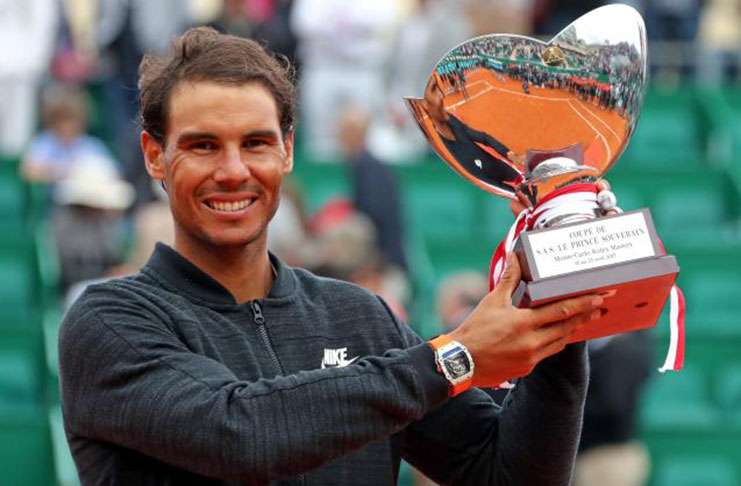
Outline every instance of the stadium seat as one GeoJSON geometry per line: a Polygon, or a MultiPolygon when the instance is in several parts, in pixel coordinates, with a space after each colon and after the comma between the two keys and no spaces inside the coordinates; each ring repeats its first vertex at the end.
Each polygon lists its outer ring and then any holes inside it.
{"type": "Polygon", "coordinates": [[[56,474],[56,486],[79,486],[80,483],[76,468],[71,455],[64,431],[61,407],[53,406],[49,413],[49,418],[51,430],[54,467],[56,474]]]}
{"type": "Polygon", "coordinates": [[[715,457],[689,456],[687,457],[674,457],[663,461],[656,465],[656,469],[654,486],[738,486],[739,482],[733,466],[725,457],[715,457]]]}
{"type": "Polygon", "coordinates": [[[720,423],[720,411],[709,401],[707,378],[698,367],[688,364],[680,373],[669,373],[658,375],[648,384],[644,394],[641,420],[644,427],[649,430],[657,429],[662,430],[699,430],[716,426],[720,423]]]}
{"type": "Polygon", "coordinates": [[[703,165],[703,155],[693,90],[685,89],[672,91],[648,90],[642,113],[631,141],[620,163],[636,167],[667,168],[671,170],[680,170],[703,165]]]}
{"type": "Polygon", "coordinates": [[[715,387],[715,397],[725,414],[727,421],[735,426],[741,431],[741,362],[738,361],[727,365],[719,374],[715,387]]]}
{"type": "Polygon", "coordinates": [[[730,268],[726,270],[710,269],[694,274],[691,279],[686,279],[683,285],[687,306],[687,312],[686,316],[688,336],[711,336],[715,335],[730,338],[741,338],[741,326],[738,319],[741,314],[741,281],[736,269],[730,268]]]}

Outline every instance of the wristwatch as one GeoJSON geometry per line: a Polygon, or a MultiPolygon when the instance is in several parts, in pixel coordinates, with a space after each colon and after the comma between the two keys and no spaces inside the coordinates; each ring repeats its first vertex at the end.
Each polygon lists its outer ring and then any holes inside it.
{"type": "Polygon", "coordinates": [[[442,335],[429,341],[429,345],[433,348],[438,371],[443,374],[450,384],[449,396],[453,397],[461,393],[471,387],[474,370],[474,362],[467,348],[447,335],[442,335]]]}

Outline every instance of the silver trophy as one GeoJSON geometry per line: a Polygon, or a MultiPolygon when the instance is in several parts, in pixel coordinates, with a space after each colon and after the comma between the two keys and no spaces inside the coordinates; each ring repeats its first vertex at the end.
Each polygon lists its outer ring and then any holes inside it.
{"type": "Polygon", "coordinates": [[[576,20],[547,43],[520,35],[494,34],[474,38],[452,49],[436,65],[426,85],[423,97],[404,99],[433,149],[450,167],[478,187],[496,195],[528,202],[539,219],[519,234],[516,248],[523,270],[523,282],[515,299],[519,305],[535,306],[568,296],[597,291],[612,291],[608,313],[576,338],[585,339],[654,325],[679,271],[675,258],[663,254],[648,209],[605,217],[606,201],[583,202],[580,194],[561,195],[596,182],[610,169],[623,152],[636,127],[645,96],[647,56],[645,26],[639,12],[626,5],[609,5],[592,11],[576,20]]]}

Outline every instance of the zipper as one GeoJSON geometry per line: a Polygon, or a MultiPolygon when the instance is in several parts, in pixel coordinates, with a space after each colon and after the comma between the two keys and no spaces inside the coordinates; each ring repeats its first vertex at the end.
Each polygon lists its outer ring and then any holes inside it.
{"type": "Polygon", "coordinates": [[[279,374],[284,375],[284,371],[276,353],[275,352],[270,340],[267,330],[263,313],[260,305],[255,299],[250,304],[252,309],[254,321],[257,324],[260,335],[271,359],[275,367],[279,374]]]}
{"type": "MultiPolygon", "coordinates": [[[[263,314],[261,306],[257,300],[250,301],[250,304],[253,315],[253,319],[258,328],[261,338],[275,367],[279,374],[286,375],[274,349],[270,340],[266,326],[266,322],[263,314]]],[[[299,476],[301,486],[306,486],[307,482],[304,473],[299,476]]]]}

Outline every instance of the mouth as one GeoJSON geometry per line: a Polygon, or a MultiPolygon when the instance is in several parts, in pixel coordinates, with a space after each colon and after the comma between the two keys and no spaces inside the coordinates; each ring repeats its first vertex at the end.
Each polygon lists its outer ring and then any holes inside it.
{"type": "Polygon", "coordinates": [[[246,199],[235,201],[225,201],[211,200],[205,201],[206,206],[215,211],[230,213],[238,212],[250,206],[257,198],[246,198],[246,199]]]}
{"type": "Polygon", "coordinates": [[[238,196],[233,196],[211,197],[201,201],[210,211],[213,214],[230,219],[240,217],[247,213],[258,198],[256,195],[242,195],[238,196]]]}

